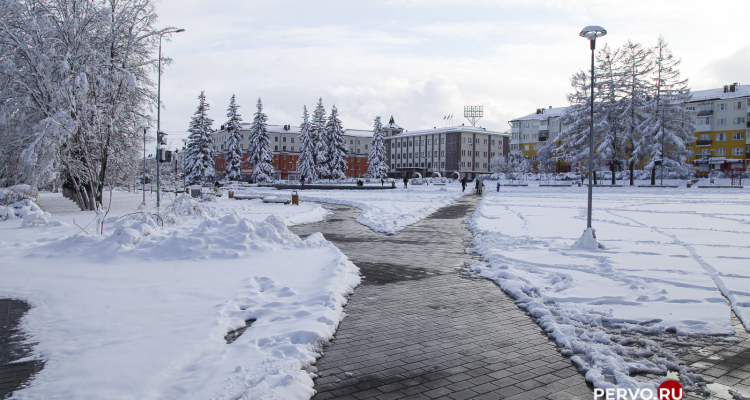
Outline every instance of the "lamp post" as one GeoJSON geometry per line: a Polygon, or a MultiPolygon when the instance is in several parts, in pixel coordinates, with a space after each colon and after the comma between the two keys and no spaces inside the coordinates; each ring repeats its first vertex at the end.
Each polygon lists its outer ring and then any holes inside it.
{"type": "Polygon", "coordinates": [[[593,187],[592,178],[594,147],[594,85],[595,81],[594,58],[594,54],[596,39],[598,37],[606,36],[607,32],[604,28],[597,26],[587,26],[580,32],[580,36],[590,40],[591,58],[591,92],[590,101],[591,105],[590,114],[591,121],[590,122],[589,147],[588,201],[587,228],[592,228],[592,207],[593,187]]]}
{"type": "Polygon", "coordinates": [[[180,33],[186,31],[183,29],[175,29],[171,30],[165,30],[159,33],[159,48],[158,71],[157,96],[157,139],[155,159],[156,163],[157,175],[157,211],[160,206],[160,171],[159,166],[162,157],[160,151],[163,134],[160,130],[160,111],[161,107],[160,96],[160,83],[162,71],[161,68],[161,62],[162,56],[161,54],[162,38],[164,34],[175,33],[180,33]]]}
{"type": "Polygon", "coordinates": [[[146,166],[146,135],[147,127],[143,126],[144,136],[144,145],[143,149],[144,153],[143,160],[143,168],[142,187],[143,197],[142,204],[145,208],[146,203],[145,190],[146,166]]]}

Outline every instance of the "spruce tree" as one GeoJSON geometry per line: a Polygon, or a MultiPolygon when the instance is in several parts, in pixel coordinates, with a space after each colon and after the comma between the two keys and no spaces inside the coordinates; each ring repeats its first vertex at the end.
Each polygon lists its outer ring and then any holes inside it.
{"type": "Polygon", "coordinates": [[[345,140],[343,136],[343,129],[342,124],[338,117],[337,109],[334,104],[325,128],[325,144],[327,145],[326,158],[326,165],[327,177],[330,179],[342,179],[346,178],[345,172],[347,165],[346,160],[347,152],[347,148],[345,140]]]}
{"type": "Polygon", "coordinates": [[[253,169],[252,178],[254,182],[265,181],[273,181],[274,168],[272,164],[273,160],[269,144],[269,137],[266,126],[267,116],[262,110],[262,103],[260,97],[257,103],[257,111],[254,115],[249,134],[248,155],[248,160],[252,165],[253,169]]]}
{"type": "Polygon", "coordinates": [[[307,180],[311,182],[318,179],[318,173],[316,165],[317,152],[319,143],[316,140],[313,124],[309,120],[309,115],[305,105],[303,107],[303,122],[300,128],[300,143],[301,141],[300,155],[298,163],[300,172],[307,180]]]}
{"type": "Polygon", "coordinates": [[[329,176],[327,158],[327,147],[325,143],[326,132],[326,123],[325,110],[322,103],[322,98],[320,98],[313,115],[311,127],[312,136],[312,141],[315,145],[314,153],[313,152],[317,175],[318,178],[327,177],[329,176]]]}
{"type": "Polygon", "coordinates": [[[229,118],[225,124],[225,129],[227,133],[226,144],[227,150],[226,163],[226,179],[233,181],[239,181],[241,177],[242,161],[241,138],[241,123],[242,119],[240,114],[236,111],[240,106],[235,104],[235,95],[233,94],[229,104],[227,117],[229,118]]]}
{"type": "Polygon", "coordinates": [[[384,139],[384,132],[380,117],[381,116],[377,116],[374,121],[373,137],[370,146],[371,146],[368,157],[369,166],[365,176],[369,178],[381,179],[386,177],[387,175],[388,168],[386,156],[386,147],[384,139]]]}
{"type": "Polygon", "coordinates": [[[191,120],[188,131],[190,132],[184,169],[188,181],[192,184],[199,184],[210,180],[215,174],[214,164],[215,160],[215,153],[213,149],[212,127],[213,120],[207,116],[207,112],[210,108],[203,91],[198,97],[199,101],[199,105],[191,120]]]}

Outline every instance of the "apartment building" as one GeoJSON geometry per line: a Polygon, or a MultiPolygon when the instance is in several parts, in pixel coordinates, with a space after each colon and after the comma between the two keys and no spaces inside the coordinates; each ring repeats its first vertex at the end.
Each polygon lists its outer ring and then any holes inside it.
{"type": "MultiPolygon", "coordinates": [[[[537,109],[536,112],[510,121],[511,129],[510,154],[524,155],[534,164],[537,160],[537,155],[538,147],[548,141],[555,141],[561,131],[568,126],[562,124],[561,117],[569,107],[558,107],[554,108],[551,106],[548,108],[537,109]]],[[[560,160],[556,166],[557,172],[565,172],[578,171],[579,166],[576,164],[570,164],[560,160]]]]}
{"type": "MultiPolygon", "coordinates": [[[[293,180],[299,180],[301,176],[298,165],[301,144],[299,136],[301,127],[289,125],[266,125],[269,136],[269,142],[273,156],[273,164],[275,171],[274,179],[293,180]]],[[[363,177],[367,169],[367,157],[370,148],[373,132],[367,130],[345,129],[343,136],[349,147],[349,153],[347,157],[347,177],[354,178],[363,177]]],[[[226,168],[225,162],[227,149],[226,140],[228,133],[223,125],[219,131],[213,132],[214,148],[217,152],[215,167],[220,179],[224,175],[226,168]]],[[[243,151],[243,157],[242,180],[249,181],[253,170],[246,161],[250,127],[251,123],[242,123],[241,140],[241,147],[243,151]]]]}
{"type": "Polygon", "coordinates": [[[412,131],[407,131],[398,126],[392,117],[384,128],[386,135],[387,161],[390,167],[388,176],[398,178],[419,173],[424,177],[430,177],[438,173],[442,176],[453,177],[466,177],[473,180],[478,174],[491,173],[490,162],[494,156],[509,154],[510,134],[493,131],[480,127],[459,126],[412,131]]]}
{"type": "Polygon", "coordinates": [[[708,174],[711,170],[747,167],[750,142],[750,86],[736,83],[721,88],[698,91],[694,91],[691,101],[687,104],[687,108],[697,112],[695,133],[696,141],[692,144],[690,161],[696,168],[698,173],[708,174]]]}

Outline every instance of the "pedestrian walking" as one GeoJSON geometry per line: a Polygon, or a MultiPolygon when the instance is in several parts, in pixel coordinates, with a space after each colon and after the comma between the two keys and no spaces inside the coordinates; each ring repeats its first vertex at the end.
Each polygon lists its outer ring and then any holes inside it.
{"type": "Polygon", "coordinates": [[[404,176],[403,181],[404,185],[404,189],[407,189],[408,183],[408,177],[406,176],[404,176]]]}
{"type": "Polygon", "coordinates": [[[465,191],[467,184],[466,179],[464,176],[461,180],[462,190],[462,192],[466,192],[465,191]]]}
{"type": "Polygon", "coordinates": [[[479,178],[475,179],[475,186],[476,194],[481,194],[480,186],[481,184],[479,178]]]}
{"type": "Polygon", "coordinates": [[[303,175],[301,175],[301,185],[304,186],[305,184],[305,176],[303,175]]]}
{"type": "Polygon", "coordinates": [[[385,182],[383,178],[381,178],[381,186],[384,186],[384,182],[385,182]]]}
{"type": "Polygon", "coordinates": [[[498,180],[497,185],[497,192],[499,192],[500,187],[500,183],[498,180]]]}

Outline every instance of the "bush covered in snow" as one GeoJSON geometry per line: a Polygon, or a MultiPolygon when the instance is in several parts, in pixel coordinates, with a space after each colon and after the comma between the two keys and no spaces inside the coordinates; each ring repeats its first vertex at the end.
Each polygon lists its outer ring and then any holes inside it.
{"type": "Polygon", "coordinates": [[[0,189],[0,221],[12,219],[23,219],[21,227],[29,227],[39,225],[46,225],[50,224],[48,218],[52,216],[40,208],[36,203],[39,193],[28,185],[18,185],[0,189]]]}

